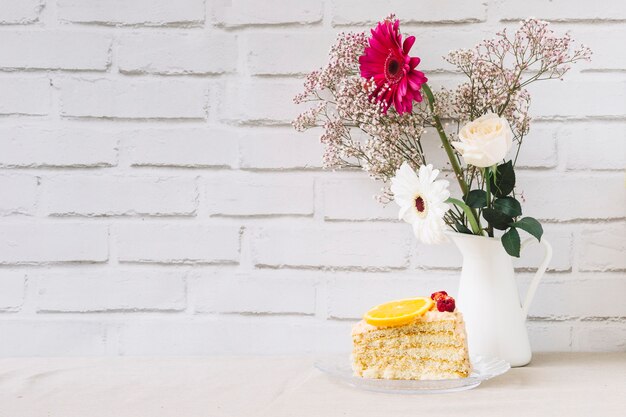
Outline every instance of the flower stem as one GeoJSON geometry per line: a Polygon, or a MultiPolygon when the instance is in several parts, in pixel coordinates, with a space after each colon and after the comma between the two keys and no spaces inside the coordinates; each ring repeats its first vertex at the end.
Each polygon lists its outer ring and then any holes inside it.
{"type": "MultiPolygon", "coordinates": [[[[462,192],[464,198],[469,193],[469,188],[464,178],[462,168],[461,168],[443,128],[441,121],[438,115],[435,114],[434,107],[434,96],[429,86],[426,83],[422,84],[422,88],[426,95],[428,100],[428,104],[435,122],[435,126],[452,167],[462,192]]],[[[477,235],[482,235],[482,232],[480,224],[480,219],[474,209],[469,207],[461,202],[466,208],[461,207],[465,212],[472,227],[473,233],[477,235]]],[[[460,202],[458,199],[453,203],[459,205],[455,202],[460,202]]]]}
{"type": "Polygon", "coordinates": [[[443,128],[440,118],[434,113],[434,96],[428,85],[425,82],[422,87],[428,99],[428,103],[435,122],[435,126],[453,169],[458,182],[464,197],[468,194],[469,188],[463,177],[462,170],[456,158],[453,150],[443,128]]]}
{"type": "MultiPolygon", "coordinates": [[[[486,199],[487,207],[491,208],[491,190],[490,181],[491,171],[492,167],[488,167],[483,169],[483,174],[485,178],[486,195],[486,199]]],[[[493,237],[493,228],[490,224],[489,226],[488,224],[487,231],[488,236],[493,237]]]]}

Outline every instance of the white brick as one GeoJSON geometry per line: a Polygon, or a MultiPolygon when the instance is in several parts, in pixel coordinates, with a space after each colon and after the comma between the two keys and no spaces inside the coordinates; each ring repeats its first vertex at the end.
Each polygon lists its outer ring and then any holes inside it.
{"type": "Polygon", "coordinates": [[[461,49],[469,49],[481,41],[486,38],[491,38],[494,34],[484,29],[473,28],[465,29],[456,29],[431,27],[427,30],[419,26],[404,27],[405,20],[402,15],[397,15],[401,20],[401,29],[405,38],[408,36],[415,36],[416,40],[414,45],[409,53],[412,56],[418,56],[421,60],[417,69],[426,73],[428,79],[430,77],[428,72],[436,70],[459,71],[456,67],[445,61],[444,57],[452,50],[461,49]]]}
{"type": "Polygon", "coordinates": [[[248,173],[243,175],[235,175],[231,174],[211,177],[206,180],[205,194],[207,199],[210,213],[229,216],[280,215],[313,215],[314,187],[313,178],[309,176],[295,175],[254,174],[248,173]]]}
{"type": "Polygon", "coordinates": [[[199,270],[193,272],[188,284],[189,288],[190,300],[195,311],[202,312],[272,314],[282,313],[314,314],[316,297],[315,278],[310,274],[299,274],[295,277],[293,272],[276,270],[269,271],[237,272],[233,270],[227,270],[207,271],[199,270]],[[281,297],[276,297],[276,291],[279,287],[281,297]]]}
{"type": "Polygon", "coordinates": [[[197,24],[204,21],[204,0],[178,0],[174,2],[166,0],[110,0],[104,3],[98,0],[58,0],[57,9],[57,14],[62,21],[93,24],[118,25],[140,25],[155,26],[193,23],[197,24]]]}
{"type": "Polygon", "coordinates": [[[338,224],[332,225],[328,224],[322,227],[304,226],[263,228],[256,231],[253,240],[253,258],[256,265],[269,266],[332,267],[350,267],[399,268],[407,266],[408,251],[411,235],[407,228],[392,224],[378,225],[365,224],[361,225],[338,224]]]}
{"type": "Polygon", "coordinates": [[[456,4],[452,7],[442,7],[441,3],[435,0],[422,1],[418,4],[411,2],[394,3],[392,6],[384,2],[363,2],[355,0],[342,0],[334,3],[332,23],[341,25],[352,24],[373,24],[383,19],[392,12],[396,14],[404,24],[411,23],[425,23],[438,22],[442,23],[459,22],[476,22],[486,20],[486,3],[478,0],[470,0],[456,4]]]}
{"type": "Polygon", "coordinates": [[[620,40],[626,38],[626,27],[616,25],[605,27],[595,24],[588,28],[572,28],[571,32],[572,38],[588,47],[593,51],[591,62],[582,62],[575,66],[584,69],[588,69],[613,70],[620,71],[626,68],[626,55],[614,52],[621,46],[620,40]]]}
{"type": "Polygon", "coordinates": [[[230,317],[217,319],[208,317],[180,318],[141,318],[125,322],[120,329],[120,355],[173,355],[242,354],[297,354],[336,352],[350,350],[350,323],[333,323],[323,322],[310,317],[230,317]]]}
{"type": "MultiPolygon", "coordinates": [[[[523,142],[516,165],[516,167],[543,168],[551,168],[557,166],[557,141],[556,136],[561,134],[561,129],[560,125],[550,124],[536,123],[531,125],[530,133],[523,138],[523,142]]],[[[509,158],[514,159],[517,148],[516,143],[509,154],[509,158]]]]}
{"type": "Polygon", "coordinates": [[[25,274],[21,272],[7,271],[2,271],[0,274],[0,311],[14,311],[19,309],[23,303],[25,292],[25,274]]]}
{"type": "Polygon", "coordinates": [[[67,126],[51,127],[32,127],[0,128],[0,148],[4,151],[0,152],[0,167],[103,167],[117,165],[117,140],[110,132],[87,128],[79,128],[67,126]]]}
{"type": "Polygon", "coordinates": [[[258,123],[275,124],[280,123],[285,124],[289,123],[301,112],[306,110],[306,105],[295,105],[292,98],[303,90],[302,81],[263,79],[257,79],[253,81],[245,81],[239,80],[235,82],[229,81],[226,86],[225,93],[221,94],[219,106],[220,119],[229,122],[237,122],[247,124],[258,123]]]}
{"type": "Polygon", "coordinates": [[[68,79],[60,82],[61,116],[78,117],[133,118],[178,118],[201,119],[206,118],[207,86],[199,82],[172,80],[145,81],[111,80],[107,79],[68,79]]]}
{"type": "Polygon", "coordinates": [[[236,166],[238,157],[238,134],[231,131],[217,128],[169,128],[165,129],[142,129],[126,131],[119,135],[129,152],[131,166],[179,167],[194,168],[217,167],[231,167],[236,166]]]}
{"type": "Polygon", "coordinates": [[[571,351],[571,344],[572,324],[568,322],[558,322],[536,321],[528,320],[528,330],[531,347],[533,352],[567,352],[571,351]]]}
{"type": "Polygon", "coordinates": [[[35,210],[35,206],[37,199],[37,191],[38,181],[37,177],[26,175],[4,175],[0,177],[0,215],[15,214],[33,214],[35,210]]]}
{"type": "Polygon", "coordinates": [[[580,247],[577,250],[579,265],[579,269],[585,271],[606,271],[615,270],[626,271],[626,226],[623,221],[618,224],[609,224],[593,226],[587,226],[581,227],[579,242],[580,247]]]}
{"type": "Polygon", "coordinates": [[[108,258],[108,234],[107,227],[103,225],[68,223],[63,224],[29,223],[0,224],[0,264],[29,264],[67,262],[105,262],[108,258]]]}
{"type": "Polygon", "coordinates": [[[136,33],[124,36],[119,40],[118,60],[119,70],[124,73],[177,74],[215,74],[235,71],[237,63],[237,47],[235,35],[214,33],[208,34],[202,32],[198,34],[193,33],[175,34],[156,34],[136,33]]]}
{"type": "Polygon", "coordinates": [[[293,32],[285,33],[252,32],[247,38],[248,49],[247,58],[248,68],[252,74],[268,75],[275,74],[306,74],[318,68],[326,62],[330,47],[335,42],[336,33],[318,33],[314,32],[304,33],[293,32]],[[288,54],[283,52],[290,50],[288,54]]]}
{"type": "Polygon", "coordinates": [[[37,279],[38,285],[37,310],[41,312],[83,312],[106,311],[155,311],[159,310],[172,311],[182,310],[186,307],[184,273],[177,271],[146,270],[142,269],[94,271],[72,269],[62,272],[46,272],[29,274],[29,279],[37,279]]]}
{"type": "Polygon", "coordinates": [[[599,122],[594,124],[566,124],[559,133],[559,141],[564,153],[567,169],[623,170],[626,166],[626,141],[616,139],[621,138],[626,130],[626,124],[622,123],[599,122]]]}
{"type": "Polygon", "coordinates": [[[321,0],[306,0],[295,3],[289,0],[274,0],[271,5],[253,0],[231,0],[229,1],[216,1],[212,2],[213,9],[212,14],[212,18],[218,25],[229,26],[256,25],[285,24],[283,23],[312,23],[320,21],[323,13],[321,0]]]}
{"type": "Polygon", "coordinates": [[[549,82],[532,84],[528,88],[532,97],[532,103],[530,107],[531,116],[550,117],[572,117],[577,118],[592,117],[622,117],[626,115],[626,82],[616,80],[608,81],[601,81],[590,78],[583,81],[570,79],[566,81],[553,80],[549,82]],[[603,100],[595,99],[599,97],[603,100]]]}
{"type": "Polygon", "coordinates": [[[14,114],[33,115],[45,115],[49,113],[51,105],[51,95],[50,82],[48,78],[36,77],[38,78],[0,78],[0,115],[14,114]]]}
{"type": "Polygon", "coordinates": [[[626,323],[623,321],[614,322],[610,321],[602,322],[589,321],[581,324],[573,328],[573,346],[574,350],[579,351],[608,352],[624,352],[626,349],[626,323]]]}
{"type": "MultiPolygon", "coordinates": [[[[546,318],[611,317],[626,317],[626,304],[622,302],[624,293],[626,293],[626,281],[619,276],[596,274],[583,274],[568,277],[564,279],[557,275],[544,277],[539,286],[529,312],[529,316],[546,318]],[[593,303],[588,302],[589,294],[602,294],[601,301],[593,303]]],[[[524,301],[527,284],[530,280],[530,276],[524,276],[525,284],[520,291],[520,298],[524,301]]]]}
{"type": "Polygon", "coordinates": [[[195,224],[128,224],[115,226],[119,258],[120,262],[146,263],[234,263],[238,261],[239,255],[239,227],[229,226],[211,226],[195,224]]]}
{"type": "MultiPolygon", "coordinates": [[[[548,266],[548,271],[566,271],[572,269],[572,244],[573,238],[571,230],[564,225],[543,224],[544,233],[543,237],[551,244],[553,251],[552,259],[548,266]]],[[[518,268],[534,270],[539,266],[545,254],[543,246],[531,240],[532,243],[521,252],[519,259],[514,260],[514,266],[518,268]]],[[[532,237],[524,231],[520,231],[521,241],[532,237]]]]}
{"type": "Polygon", "coordinates": [[[4,357],[57,356],[95,356],[107,354],[106,343],[106,326],[100,319],[96,321],[76,320],[69,320],[65,318],[51,320],[40,318],[13,318],[0,320],[0,332],[3,336],[3,341],[0,345],[0,356],[4,357]]]}
{"type": "MultiPolygon", "coordinates": [[[[419,243],[417,243],[413,253],[415,264],[420,268],[454,269],[461,269],[463,257],[452,241],[448,242],[436,245],[430,245],[419,243]]],[[[410,230],[411,226],[405,223],[404,226],[410,230]]]]}
{"type": "Polygon", "coordinates": [[[626,189],[624,185],[624,179],[621,173],[612,173],[591,175],[579,173],[557,173],[550,175],[544,172],[539,175],[518,174],[518,179],[516,187],[517,193],[523,195],[523,210],[525,215],[541,219],[567,220],[580,219],[600,219],[625,218],[626,189]]]}
{"type": "Polygon", "coordinates": [[[322,160],[323,148],[318,138],[322,133],[321,129],[312,129],[302,133],[295,132],[293,129],[285,130],[272,129],[253,127],[255,128],[243,130],[239,139],[240,161],[241,168],[266,169],[320,168],[322,160]]]}
{"type": "Polygon", "coordinates": [[[563,0],[555,0],[547,2],[540,0],[530,0],[522,2],[515,0],[505,0],[500,6],[498,11],[501,19],[512,20],[526,19],[530,16],[546,20],[557,21],[583,21],[612,20],[622,20],[626,18],[626,5],[622,2],[611,2],[610,6],[605,2],[600,1],[596,2],[563,0]]]}
{"type": "Polygon", "coordinates": [[[114,216],[135,215],[195,215],[197,195],[194,179],[189,178],[110,176],[90,176],[62,175],[43,179],[42,185],[45,214],[51,215],[114,216]]]}
{"type": "Polygon", "coordinates": [[[38,20],[40,12],[43,6],[43,0],[3,0],[2,6],[0,9],[0,24],[24,24],[36,22],[38,20]]]}
{"type": "MultiPolygon", "coordinates": [[[[434,128],[426,128],[421,140],[421,142],[428,164],[431,164],[438,169],[448,169],[448,172],[444,171],[441,175],[442,175],[451,182],[450,190],[453,187],[457,187],[455,178],[449,174],[453,171],[451,171],[450,163],[439,136],[434,128]]],[[[448,126],[446,130],[449,133],[455,133],[455,126],[448,126]]],[[[458,192],[460,193],[460,188],[458,192]]]]}
{"type": "MultiPolygon", "coordinates": [[[[436,245],[429,245],[417,243],[414,253],[414,263],[420,268],[451,269],[458,269],[462,268],[463,257],[452,241],[436,245]]],[[[551,244],[553,248],[553,257],[548,267],[549,271],[566,271],[572,268],[572,233],[566,228],[548,224],[544,224],[544,236],[551,244]]],[[[518,269],[527,269],[536,270],[544,256],[543,246],[536,244],[530,244],[521,254],[520,259],[513,259],[513,266],[518,269]]],[[[531,236],[522,231],[520,235],[523,240],[531,236]]]]}
{"type": "Polygon", "coordinates": [[[383,184],[375,181],[368,177],[364,174],[361,178],[345,178],[339,177],[322,181],[324,207],[323,208],[324,218],[328,220],[397,220],[398,216],[398,206],[394,202],[384,205],[375,200],[374,196],[380,195],[383,184]]]}
{"type": "Polygon", "coordinates": [[[391,300],[421,296],[428,296],[436,291],[444,290],[455,297],[458,285],[458,274],[436,274],[432,272],[414,271],[400,275],[396,272],[388,273],[361,273],[339,274],[331,278],[328,283],[328,317],[346,319],[360,319],[364,313],[374,306],[391,300]]]}
{"type": "Polygon", "coordinates": [[[112,40],[110,36],[98,33],[67,31],[48,31],[12,32],[3,33],[3,41],[0,45],[0,67],[24,69],[53,69],[76,70],[106,70],[109,64],[109,52],[112,40]]]}

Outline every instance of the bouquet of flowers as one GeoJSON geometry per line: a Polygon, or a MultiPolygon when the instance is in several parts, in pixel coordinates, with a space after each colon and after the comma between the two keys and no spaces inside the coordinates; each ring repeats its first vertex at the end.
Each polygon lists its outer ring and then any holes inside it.
{"type": "Polygon", "coordinates": [[[385,184],[379,199],[383,204],[393,200],[400,206],[399,218],[411,224],[417,238],[424,243],[437,243],[445,240],[444,230],[448,227],[455,232],[494,237],[494,230],[502,230],[501,241],[508,254],[519,257],[520,247],[519,228],[540,240],[543,233],[540,223],[532,217],[522,217],[522,208],[515,191],[515,168],[521,146],[530,126],[528,85],[537,81],[563,78],[574,62],[590,59],[591,51],[583,45],[573,50],[570,35],[556,36],[546,22],[530,19],[523,21],[513,36],[503,30],[493,39],[485,40],[471,49],[461,49],[450,52],[445,59],[468,79],[452,89],[430,90],[426,74],[418,70],[420,58],[409,55],[415,41],[414,35],[404,38],[400,32],[400,21],[391,15],[376,25],[369,36],[365,33],[341,33],[330,51],[328,64],[307,76],[303,92],[294,98],[295,103],[314,102],[310,108],[299,115],[293,123],[298,132],[317,126],[324,127],[321,142],[325,145],[324,166],[328,168],[360,168],[385,184]],[[440,172],[431,165],[422,145],[423,135],[427,128],[435,129],[448,160],[446,169],[452,171],[460,190],[461,198],[451,198],[448,180],[438,179],[440,172]]]}

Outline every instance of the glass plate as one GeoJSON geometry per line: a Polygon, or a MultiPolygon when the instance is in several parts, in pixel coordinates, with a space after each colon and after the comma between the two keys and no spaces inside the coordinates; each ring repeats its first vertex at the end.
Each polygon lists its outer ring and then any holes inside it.
{"type": "Polygon", "coordinates": [[[319,357],[315,362],[316,368],[343,383],[357,388],[372,391],[405,394],[421,394],[453,392],[472,389],[479,386],[482,382],[505,373],[510,369],[510,363],[497,358],[488,358],[479,356],[470,358],[473,369],[471,375],[466,378],[441,380],[394,380],[362,378],[354,375],[351,366],[348,354],[319,357]]]}

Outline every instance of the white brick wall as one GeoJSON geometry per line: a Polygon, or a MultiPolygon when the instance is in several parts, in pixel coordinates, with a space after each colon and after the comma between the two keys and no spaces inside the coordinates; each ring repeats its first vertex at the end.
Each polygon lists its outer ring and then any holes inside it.
{"type": "MultiPolygon", "coordinates": [[[[530,313],[529,332],[536,351],[626,350],[626,176],[626,53],[622,45],[626,27],[625,2],[471,0],[453,3],[428,0],[380,2],[319,0],[262,2],[251,0],[2,0],[0,20],[0,355],[95,355],[324,352],[349,349],[349,327],[369,306],[388,299],[445,289],[455,295],[461,258],[453,246],[422,246],[415,243],[409,227],[396,221],[396,208],[379,206],[371,197],[381,188],[359,172],[323,172],[317,132],[295,133],[288,123],[300,109],[290,103],[305,73],[321,65],[337,31],[364,29],[393,10],[404,20],[404,30],[418,37],[415,48],[434,86],[458,79],[440,57],[453,48],[467,46],[528,15],[548,19],[594,49],[594,61],[574,69],[565,82],[541,83],[535,88],[531,111],[537,118],[520,156],[519,183],[526,199],[525,213],[543,219],[546,235],[554,247],[554,257],[530,313]]],[[[521,292],[525,291],[541,253],[533,246],[517,264],[521,292]]],[[[424,140],[430,153],[440,148],[433,131],[424,140]]],[[[431,162],[443,164],[442,154],[431,162]]]]}

